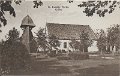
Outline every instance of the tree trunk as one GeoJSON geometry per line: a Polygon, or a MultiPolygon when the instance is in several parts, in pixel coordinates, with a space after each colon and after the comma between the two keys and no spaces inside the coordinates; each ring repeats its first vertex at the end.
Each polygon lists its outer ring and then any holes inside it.
{"type": "Polygon", "coordinates": [[[100,56],[101,55],[103,55],[102,48],[99,47],[100,56]]]}
{"type": "Polygon", "coordinates": [[[88,48],[85,44],[84,48],[84,52],[88,52],[88,48]]]}
{"type": "Polygon", "coordinates": [[[115,53],[115,49],[114,48],[116,47],[112,46],[112,54],[114,57],[115,53]]]}
{"type": "Polygon", "coordinates": [[[103,55],[103,52],[101,48],[100,51],[100,55],[103,55]]]}
{"type": "MultiPolygon", "coordinates": [[[[1,52],[0,55],[0,75],[2,75],[1,66],[1,52]]],[[[0,48],[0,50],[1,50],[1,49],[0,48]]]]}
{"type": "Polygon", "coordinates": [[[107,46],[107,52],[110,52],[110,46],[111,45],[107,46]]]}
{"type": "Polygon", "coordinates": [[[46,52],[45,48],[43,48],[44,52],[45,55],[46,53],[46,52]]]}
{"type": "Polygon", "coordinates": [[[2,66],[1,67],[2,61],[1,63],[2,60],[2,56],[1,52],[3,51],[2,46],[0,46],[0,75],[2,75],[2,70],[1,72],[2,66]]]}
{"type": "Polygon", "coordinates": [[[84,52],[84,48],[85,47],[81,46],[81,52],[84,52]]]}

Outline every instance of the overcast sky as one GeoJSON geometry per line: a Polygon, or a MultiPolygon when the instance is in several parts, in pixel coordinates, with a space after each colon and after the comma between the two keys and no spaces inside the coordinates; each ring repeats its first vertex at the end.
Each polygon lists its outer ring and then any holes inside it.
{"type": "Polygon", "coordinates": [[[8,31],[14,27],[16,27],[20,33],[21,36],[22,32],[22,31],[20,27],[22,19],[28,14],[33,20],[36,26],[32,31],[35,36],[34,32],[38,32],[36,31],[41,27],[45,28],[46,22],[49,23],[54,23],[69,24],[73,24],[86,25],[90,25],[90,27],[94,30],[98,29],[102,29],[107,30],[105,29],[111,26],[109,25],[116,24],[120,24],[120,9],[116,9],[112,14],[106,14],[106,16],[104,17],[100,17],[97,15],[96,14],[92,17],[88,17],[82,12],[83,10],[83,8],[79,8],[77,5],[81,2],[80,1],[76,1],[72,3],[68,3],[67,1],[43,1],[44,5],[38,8],[33,8],[33,2],[31,1],[25,1],[27,2],[22,2],[21,5],[18,5],[12,4],[15,9],[16,13],[16,17],[15,18],[9,15],[9,13],[7,13],[5,14],[7,21],[8,19],[8,24],[4,27],[2,27],[2,33],[0,33],[0,39],[4,39],[5,35],[9,32],[8,31]],[[63,6],[67,6],[67,8],[62,8],[62,11],[57,11],[53,8],[48,8],[48,6],[58,6],[62,7],[63,6]]]}

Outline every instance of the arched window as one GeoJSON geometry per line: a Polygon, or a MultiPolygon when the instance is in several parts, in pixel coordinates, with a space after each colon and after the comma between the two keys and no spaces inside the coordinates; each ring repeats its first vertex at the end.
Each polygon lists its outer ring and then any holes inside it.
{"type": "Polygon", "coordinates": [[[64,48],[67,48],[67,42],[64,42],[64,48]]]}

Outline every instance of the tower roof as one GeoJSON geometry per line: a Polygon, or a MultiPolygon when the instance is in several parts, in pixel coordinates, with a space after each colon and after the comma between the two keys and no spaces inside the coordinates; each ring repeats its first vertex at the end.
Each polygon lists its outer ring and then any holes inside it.
{"type": "Polygon", "coordinates": [[[33,27],[35,27],[35,25],[33,21],[29,15],[27,15],[27,16],[23,18],[22,22],[20,27],[28,26],[33,27]]]}

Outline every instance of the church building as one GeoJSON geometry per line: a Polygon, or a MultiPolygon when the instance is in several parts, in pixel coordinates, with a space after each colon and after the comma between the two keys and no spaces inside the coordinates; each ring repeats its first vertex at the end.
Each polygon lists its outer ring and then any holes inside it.
{"type": "Polygon", "coordinates": [[[96,39],[97,38],[95,34],[89,25],[80,25],[70,24],[66,24],[52,23],[47,23],[46,25],[47,29],[46,27],[48,37],[49,36],[54,35],[55,36],[59,39],[60,45],[58,48],[58,49],[67,51],[71,50],[72,52],[73,48],[71,48],[70,44],[68,43],[70,43],[72,39],[77,40],[79,41],[80,39],[80,35],[82,31],[84,31],[88,33],[91,40],[93,40],[93,42],[92,46],[88,48],[88,51],[98,51],[96,44],[95,38],[96,39]]]}

